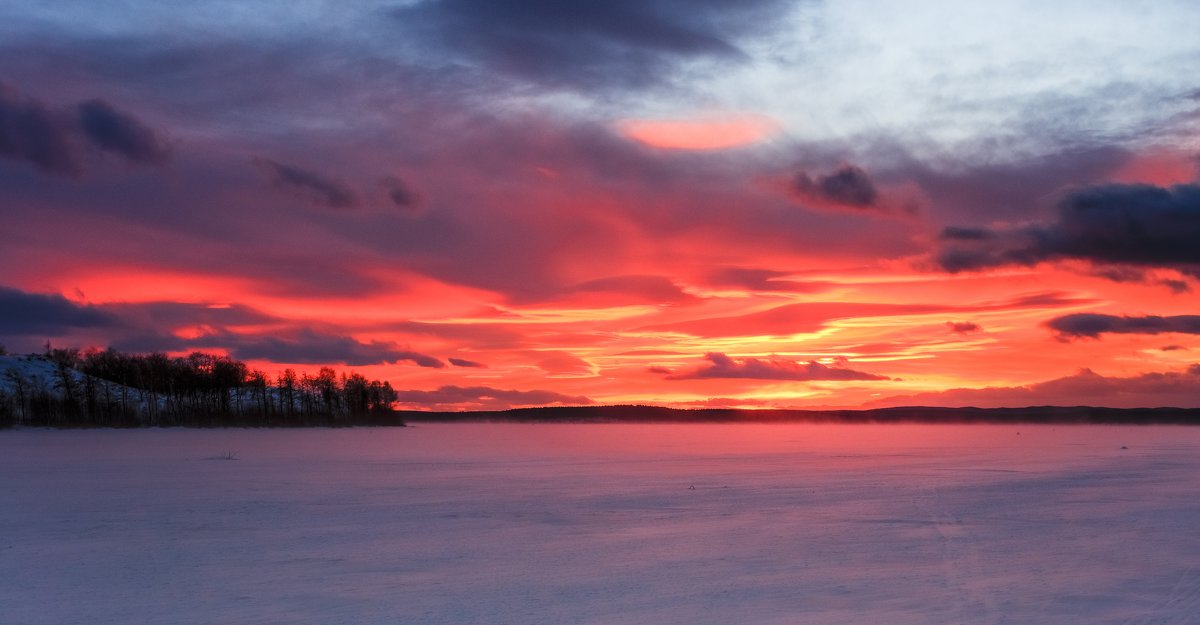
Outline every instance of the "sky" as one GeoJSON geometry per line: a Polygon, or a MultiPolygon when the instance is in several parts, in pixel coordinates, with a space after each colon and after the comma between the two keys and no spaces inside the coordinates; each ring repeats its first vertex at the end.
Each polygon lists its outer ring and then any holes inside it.
{"type": "Polygon", "coordinates": [[[227,354],[271,373],[329,366],[391,381],[403,408],[453,410],[545,405],[637,403],[689,407],[872,407],[894,405],[1024,405],[1200,406],[1200,5],[1188,0],[955,3],[950,1],[618,0],[575,2],[528,0],[91,2],[14,0],[0,4],[0,336],[10,352],[37,351],[44,345],[227,354]]]}

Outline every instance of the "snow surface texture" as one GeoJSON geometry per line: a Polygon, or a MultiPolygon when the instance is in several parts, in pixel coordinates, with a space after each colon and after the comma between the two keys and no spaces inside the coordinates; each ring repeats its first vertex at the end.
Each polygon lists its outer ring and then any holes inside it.
{"type": "MultiPolygon", "coordinates": [[[[24,386],[24,392],[33,395],[45,393],[52,397],[62,399],[63,392],[62,372],[56,364],[46,357],[34,354],[26,355],[0,355],[0,398],[17,396],[19,386],[24,386]]],[[[161,396],[98,378],[92,378],[99,395],[108,394],[115,399],[121,397],[123,392],[128,393],[126,400],[132,410],[144,410],[148,405],[156,404],[161,407],[166,406],[166,398],[161,396]]],[[[70,379],[73,386],[81,392],[88,378],[85,374],[73,368],[65,368],[65,375],[70,379]]]]}
{"type": "MultiPolygon", "coordinates": [[[[13,379],[14,376],[21,378],[28,385],[31,392],[44,391],[57,394],[60,386],[58,370],[54,363],[44,357],[33,355],[18,356],[14,355],[0,355],[0,393],[11,394],[16,392],[16,383],[13,379]]],[[[67,373],[76,384],[83,384],[84,375],[70,368],[67,373]]]]}
{"type": "Polygon", "coordinates": [[[853,425],[585,425],[445,424],[396,429],[0,431],[0,624],[346,624],[605,624],[1188,624],[1200,621],[1200,428],[1169,427],[853,425]]]}

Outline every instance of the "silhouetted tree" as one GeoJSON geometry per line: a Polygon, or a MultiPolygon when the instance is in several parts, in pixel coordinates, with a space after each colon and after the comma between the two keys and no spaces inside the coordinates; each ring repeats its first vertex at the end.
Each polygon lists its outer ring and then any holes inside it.
{"type": "Polygon", "coordinates": [[[279,374],[277,381],[277,386],[281,407],[280,412],[290,418],[296,411],[295,398],[297,383],[297,377],[294,370],[288,368],[279,374]]]}
{"type": "Polygon", "coordinates": [[[267,423],[281,417],[280,423],[351,422],[392,415],[396,395],[389,383],[367,379],[360,374],[340,375],[330,367],[321,367],[316,376],[287,369],[278,375],[274,386],[264,371],[249,369],[246,364],[223,355],[195,352],[182,357],[170,357],[162,353],[126,354],[112,349],[80,351],[48,347],[44,357],[55,365],[54,393],[23,377],[12,384],[16,396],[5,401],[18,422],[33,414],[48,424],[71,423],[118,426],[239,423],[267,423]]]}

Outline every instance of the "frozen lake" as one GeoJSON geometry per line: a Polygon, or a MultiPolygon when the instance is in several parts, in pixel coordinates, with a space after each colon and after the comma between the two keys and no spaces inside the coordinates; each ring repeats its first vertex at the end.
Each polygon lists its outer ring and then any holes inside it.
{"type": "Polygon", "coordinates": [[[1166,427],[855,425],[629,425],[420,424],[409,429],[0,431],[0,622],[7,625],[374,624],[638,624],[1200,624],[1200,428],[1166,427]]]}

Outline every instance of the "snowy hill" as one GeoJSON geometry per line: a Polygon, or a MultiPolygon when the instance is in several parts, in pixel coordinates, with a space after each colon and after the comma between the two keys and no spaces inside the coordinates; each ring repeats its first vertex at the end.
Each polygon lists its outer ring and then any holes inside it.
{"type": "Polygon", "coordinates": [[[74,422],[83,414],[102,415],[101,423],[111,423],[119,420],[128,423],[129,419],[140,421],[146,414],[156,414],[166,401],[162,396],[87,375],[71,366],[61,366],[46,355],[30,354],[26,355],[0,355],[0,425],[7,421],[18,424],[26,423],[44,425],[64,424],[74,422]]]}
{"type": "MultiPolygon", "coordinates": [[[[60,371],[56,364],[44,356],[32,355],[0,355],[0,393],[13,396],[19,392],[48,392],[57,396],[61,394],[62,386],[60,371]]],[[[73,384],[82,385],[86,376],[77,370],[68,368],[65,373],[73,384]]]]}
{"type": "Polygon", "coordinates": [[[80,353],[76,350],[54,350],[44,355],[0,355],[0,427],[13,425],[126,427],[178,425],[298,426],[309,425],[403,425],[392,409],[396,394],[388,383],[367,379],[359,374],[341,375],[326,367],[315,376],[289,372],[273,385],[266,375],[227,357],[198,353],[174,358],[159,354],[123,354],[112,350],[80,353]]]}

